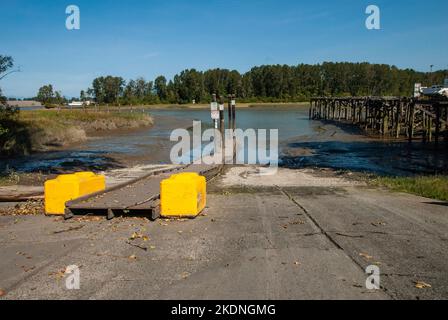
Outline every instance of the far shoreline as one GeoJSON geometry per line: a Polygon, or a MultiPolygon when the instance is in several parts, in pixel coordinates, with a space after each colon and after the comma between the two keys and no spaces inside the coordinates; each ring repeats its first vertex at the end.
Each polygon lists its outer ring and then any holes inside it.
{"type": "MultiPolygon", "coordinates": [[[[80,107],[73,108],[62,105],[61,110],[85,110],[86,112],[100,110],[104,111],[111,110],[111,111],[122,110],[147,109],[147,110],[178,109],[187,110],[185,109],[199,110],[211,108],[209,104],[202,103],[194,104],[191,103],[187,104],[172,104],[168,103],[164,104],[160,103],[161,104],[137,105],[96,105],[98,106],[92,105],[84,108],[80,107]]],[[[238,100],[235,106],[239,109],[244,108],[244,109],[251,108],[272,108],[281,107],[302,108],[310,106],[310,102],[250,102],[238,103],[238,100]]],[[[38,107],[26,108],[27,107],[18,108],[22,112],[26,112],[38,110],[57,110],[57,108],[45,108],[43,105],[38,107]]],[[[227,108],[227,103],[225,103],[225,108],[227,108]]]]}
{"type": "MultiPolygon", "coordinates": [[[[206,109],[210,108],[210,105],[201,103],[202,104],[163,104],[143,105],[131,106],[129,105],[117,107],[119,106],[110,107],[113,108],[127,108],[131,109],[135,108],[154,109],[206,109]]],[[[283,102],[260,102],[240,103],[236,102],[236,108],[243,108],[274,107],[272,108],[279,107],[307,107],[311,104],[308,102],[287,102],[289,103],[283,102]]],[[[227,103],[225,103],[225,108],[227,108],[227,103]]],[[[104,107],[103,105],[98,108],[104,107]]]]}

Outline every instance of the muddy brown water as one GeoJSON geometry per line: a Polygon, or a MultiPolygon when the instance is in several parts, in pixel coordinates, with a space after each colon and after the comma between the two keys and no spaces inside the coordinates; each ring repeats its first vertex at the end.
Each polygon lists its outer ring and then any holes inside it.
{"type": "MultiPolygon", "coordinates": [[[[257,129],[278,129],[280,156],[280,165],[291,168],[318,167],[391,175],[402,175],[448,173],[448,154],[446,146],[435,148],[433,144],[425,144],[418,142],[410,143],[403,141],[386,141],[368,138],[353,127],[309,120],[307,107],[265,107],[245,108],[237,111],[237,126],[242,129],[252,128],[257,129]]],[[[176,143],[170,141],[169,137],[173,129],[192,127],[192,120],[201,120],[205,129],[211,126],[210,112],[206,109],[182,109],[158,109],[149,111],[156,121],[153,127],[144,129],[118,132],[109,135],[105,134],[89,139],[86,143],[62,150],[34,154],[30,156],[0,160],[0,171],[13,170],[20,172],[34,172],[55,173],[78,170],[104,170],[143,164],[163,164],[170,163],[170,149],[176,143]]]]}

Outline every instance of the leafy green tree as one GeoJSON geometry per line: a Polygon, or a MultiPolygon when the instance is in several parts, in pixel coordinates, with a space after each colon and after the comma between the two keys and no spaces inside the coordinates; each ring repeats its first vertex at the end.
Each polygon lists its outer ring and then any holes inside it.
{"type": "Polygon", "coordinates": [[[236,94],[238,98],[247,101],[293,102],[298,101],[305,101],[313,96],[322,95],[345,96],[387,95],[400,96],[411,96],[414,88],[414,83],[419,82],[426,86],[442,82],[446,74],[445,70],[437,71],[430,74],[409,69],[399,69],[394,66],[382,64],[339,62],[325,62],[316,65],[300,64],[294,66],[284,65],[264,65],[255,67],[242,75],[237,70],[217,69],[211,69],[202,72],[194,69],[183,70],[169,81],[163,76],[159,76],[153,81],[145,81],[142,77],[129,81],[126,86],[122,78],[109,76],[95,79],[92,86],[97,103],[115,103],[118,99],[124,103],[132,104],[151,103],[159,101],[170,103],[190,103],[193,99],[199,102],[209,102],[213,93],[220,95],[236,94]]]}
{"type": "Polygon", "coordinates": [[[100,77],[93,80],[92,86],[94,95],[96,102],[101,103],[118,103],[118,99],[122,94],[124,89],[125,81],[120,77],[107,76],[105,77],[100,77]]]}
{"type": "Polygon", "coordinates": [[[0,55],[0,76],[7,71],[13,67],[14,61],[12,57],[10,56],[8,56],[0,55]]]}
{"type": "MultiPolygon", "coordinates": [[[[0,153],[3,153],[3,147],[7,139],[7,135],[11,133],[11,129],[14,125],[14,121],[19,111],[18,109],[7,105],[7,99],[3,94],[0,86],[0,148],[1,146],[0,153]]],[[[13,67],[13,61],[12,57],[0,55],[0,78],[4,77],[5,73],[11,68],[13,67]]]]}
{"type": "Polygon", "coordinates": [[[47,105],[51,104],[55,102],[55,94],[53,88],[54,87],[50,84],[46,85],[45,85],[40,88],[39,89],[37,96],[37,100],[43,104],[43,105],[47,105]]]}
{"type": "Polygon", "coordinates": [[[166,101],[168,96],[167,80],[166,79],[164,76],[159,76],[155,79],[154,84],[154,88],[157,95],[161,102],[162,101],[166,101]]]}
{"type": "MultiPolygon", "coordinates": [[[[8,56],[0,55],[0,80],[8,70],[13,67],[13,61],[12,57],[8,56]]],[[[0,105],[5,105],[6,103],[6,97],[3,96],[1,86],[0,89],[0,105]]]]}
{"type": "Polygon", "coordinates": [[[2,106],[6,104],[6,97],[4,97],[2,93],[2,89],[0,87],[0,106],[2,106]]]}
{"type": "Polygon", "coordinates": [[[54,103],[58,105],[61,105],[65,103],[66,101],[67,100],[63,97],[61,92],[60,91],[56,91],[54,95],[54,103]]]}

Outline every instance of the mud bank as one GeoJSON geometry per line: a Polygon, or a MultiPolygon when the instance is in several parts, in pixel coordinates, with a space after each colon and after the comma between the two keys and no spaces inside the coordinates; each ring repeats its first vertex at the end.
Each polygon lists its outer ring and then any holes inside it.
{"type": "Polygon", "coordinates": [[[365,173],[372,173],[380,175],[395,176],[430,175],[435,174],[448,174],[448,153],[445,146],[436,146],[432,143],[412,142],[393,139],[385,139],[365,134],[362,130],[351,125],[327,122],[313,121],[311,125],[314,133],[290,138],[281,143],[281,154],[280,165],[289,168],[330,168],[336,170],[351,171],[365,173]]]}
{"type": "Polygon", "coordinates": [[[14,156],[27,155],[34,152],[44,152],[70,146],[85,141],[90,137],[103,133],[113,133],[118,130],[131,130],[146,127],[153,125],[153,119],[148,113],[138,112],[117,112],[73,110],[35,110],[31,111],[22,111],[15,117],[1,125],[7,129],[6,134],[2,135],[0,142],[0,155],[5,156],[14,156]]]}

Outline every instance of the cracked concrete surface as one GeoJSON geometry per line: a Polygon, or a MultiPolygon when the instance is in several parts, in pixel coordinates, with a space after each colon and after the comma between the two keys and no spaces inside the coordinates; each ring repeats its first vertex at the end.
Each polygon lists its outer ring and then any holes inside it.
{"type": "Polygon", "coordinates": [[[137,217],[124,217],[108,221],[103,218],[81,217],[66,221],[53,217],[37,216],[17,217],[5,216],[0,218],[1,259],[0,264],[0,288],[6,293],[1,299],[271,299],[448,299],[448,263],[446,257],[448,242],[448,208],[446,203],[410,195],[369,188],[362,184],[338,177],[324,176],[310,170],[296,170],[280,169],[277,176],[268,177],[256,175],[257,168],[235,167],[209,183],[208,204],[202,215],[192,220],[158,220],[153,222],[137,217]],[[81,274],[81,290],[66,290],[64,272],[65,267],[72,264],[79,265],[81,274]],[[365,268],[372,264],[379,265],[381,272],[381,290],[367,290],[365,268]],[[430,284],[430,288],[419,289],[414,285],[420,281],[430,284]],[[134,232],[138,235],[130,240],[134,232]]]}

